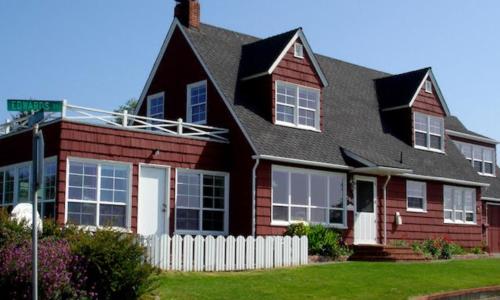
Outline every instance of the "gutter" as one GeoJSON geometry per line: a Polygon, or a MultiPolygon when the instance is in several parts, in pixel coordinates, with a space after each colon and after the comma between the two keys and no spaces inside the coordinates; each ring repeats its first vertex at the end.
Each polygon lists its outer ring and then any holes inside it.
{"type": "Polygon", "coordinates": [[[446,132],[447,134],[452,136],[459,137],[467,139],[476,141],[481,142],[492,144],[500,144],[500,141],[497,141],[489,138],[477,136],[472,134],[465,133],[447,129],[446,132]]]}
{"type": "Polygon", "coordinates": [[[354,168],[344,165],[334,164],[314,161],[310,161],[299,159],[290,158],[274,156],[270,155],[255,155],[251,157],[254,159],[259,159],[272,161],[279,162],[295,164],[310,166],[317,167],[330,168],[344,170],[351,170],[354,168]]]}
{"type": "Polygon", "coordinates": [[[387,245],[387,188],[389,183],[391,179],[391,175],[388,175],[383,187],[384,206],[384,239],[383,244],[386,245],[387,245]]]}
{"type": "Polygon", "coordinates": [[[496,202],[500,202],[500,198],[485,197],[481,197],[481,200],[490,201],[496,202]]]}
{"type": "Polygon", "coordinates": [[[252,157],[256,160],[254,167],[252,169],[252,236],[254,236],[255,238],[256,232],[256,171],[258,167],[260,160],[259,158],[252,157]]]}
{"type": "Polygon", "coordinates": [[[486,183],[477,182],[462,180],[448,178],[431,176],[418,175],[416,174],[405,173],[400,175],[402,177],[411,179],[422,180],[438,181],[446,183],[462,185],[469,186],[484,187],[488,187],[491,185],[486,183]]]}
{"type": "Polygon", "coordinates": [[[374,175],[394,175],[409,174],[413,173],[413,170],[409,169],[405,169],[389,167],[381,167],[378,166],[374,167],[366,167],[356,168],[352,170],[352,172],[359,173],[369,174],[374,175]]]}

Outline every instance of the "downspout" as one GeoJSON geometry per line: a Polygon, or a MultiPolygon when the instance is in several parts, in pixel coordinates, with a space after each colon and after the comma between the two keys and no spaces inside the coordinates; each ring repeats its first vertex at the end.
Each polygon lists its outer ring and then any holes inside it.
{"type": "Polygon", "coordinates": [[[257,156],[257,158],[253,157],[256,161],[254,166],[252,170],[252,236],[256,236],[256,171],[258,167],[260,160],[257,156]]]}
{"type": "Polygon", "coordinates": [[[384,240],[383,244],[386,245],[387,245],[387,187],[391,179],[391,175],[387,175],[387,178],[384,184],[383,188],[384,206],[384,240]]]}

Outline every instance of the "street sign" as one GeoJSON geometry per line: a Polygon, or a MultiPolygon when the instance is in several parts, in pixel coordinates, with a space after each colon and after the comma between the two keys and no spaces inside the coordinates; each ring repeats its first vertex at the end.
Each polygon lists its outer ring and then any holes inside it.
{"type": "Polygon", "coordinates": [[[44,110],[40,110],[38,111],[29,117],[28,122],[28,127],[32,127],[33,125],[41,122],[44,118],[44,110]]]}
{"type": "Polygon", "coordinates": [[[62,112],[63,105],[63,101],[43,100],[34,100],[12,99],[7,99],[7,111],[14,111],[27,112],[43,110],[46,112],[62,112]]]}

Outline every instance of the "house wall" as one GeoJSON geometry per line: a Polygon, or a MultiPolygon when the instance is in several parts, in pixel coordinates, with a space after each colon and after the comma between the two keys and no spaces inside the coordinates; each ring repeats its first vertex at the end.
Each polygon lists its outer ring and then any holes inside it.
{"type": "MultiPolygon", "coordinates": [[[[412,241],[420,241],[431,238],[445,237],[465,247],[474,247],[480,245],[483,238],[482,223],[483,217],[480,188],[476,190],[477,196],[476,202],[477,208],[477,225],[444,224],[443,211],[443,184],[438,182],[427,182],[427,213],[410,212],[406,211],[406,178],[393,177],[389,183],[387,191],[387,237],[388,243],[399,240],[412,241]],[[396,212],[401,213],[403,225],[396,226],[394,217],[396,212]]],[[[262,161],[258,169],[257,176],[256,221],[256,231],[258,235],[282,235],[286,230],[286,226],[275,226],[271,225],[272,163],[268,161],[262,161]]],[[[377,210],[378,242],[383,244],[384,226],[383,186],[386,180],[386,176],[378,176],[377,181],[377,191],[378,203],[377,210]]],[[[354,240],[354,211],[347,211],[347,229],[341,231],[346,242],[351,245],[354,240]]],[[[354,203],[351,181],[354,174],[349,174],[347,178],[348,184],[347,193],[349,205],[354,203]]]]}
{"type": "MultiPolygon", "coordinates": [[[[321,80],[318,75],[309,56],[304,47],[304,59],[294,57],[294,47],[292,46],[280,62],[272,74],[272,117],[272,123],[276,121],[275,101],[276,101],[275,97],[276,89],[275,82],[278,80],[284,81],[312,88],[322,89],[322,85],[321,80]]],[[[321,91],[320,96],[320,129],[323,130],[323,94],[321,91]]],[[[296,42],[301,42],[299,38],[296,42]]]]}
{"type": "MultiPolygon", "coordinates": [[[[228,144],[183,138],[173,137],[157,134],[118,129],[68,122],[61,122],[60,147],[58,165],[57,207],[56,211],[58,223],[63,224],[65,216],[66,182],[66,167],[68,157],[115,161],[133,164],[132,174],[131,213],[131,226],[134,233],[137,228],[138,178],[139,163],[171,166],[170,191],[170,216],[174,216],[175,202],[175,178],[176,168],[185,168],[205,170],[230,172],[230,165],[225,158],[229,152],[228,144]],[[161,151],[156,157],[153,153],[156,149],[161,151]]],[[[174,227],[174,218],[170,217],[170,227],[172,234],[174,227]]],[[[230,180],[234,179],[230,175],[230,180]]]]}
{"type": "MultiPolygon", "coordinates": [[[[229,129],[229,144],[224,155],[219,157],[218,165],[223,165],[230,173],[230,212],[229,229],[232,234],[251,234],[252,202],[252,169],[254,162],[251,158],[254,153],[248,141],[239,127],[221,96],[183,35],[178,27],[173,34],[146,95],[150,95],[165,91],[165,110],[164,114],[166,119],[175,120],[182,118],[186,121],[187,101],[187,85],[202,80],[207,80],[207,125],[229,129]]],[[[140,115],[146,115],[147,100],[138,111],[140,115]]]]}
{"type": "Polygon", "coordinates": [[[437,95],[435,86],[432,87],[433,92],[428,94],[425,90],[425,83],[420,90],[413,104],[412,108],[414,112],[419,112],[440,117],[444,117],[446,113],[437,95]]]}

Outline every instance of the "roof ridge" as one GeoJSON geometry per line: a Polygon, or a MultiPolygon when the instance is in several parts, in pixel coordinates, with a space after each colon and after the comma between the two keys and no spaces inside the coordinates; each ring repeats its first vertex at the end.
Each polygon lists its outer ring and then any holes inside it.
{"type": "Polygon", "coordinates": [[[393,76],[400,76],[418,72],[426,70],[424,71],[427,71],[433,69],[429,66],[430,67],[425,67],[414,70],[407,71],[402,73],[393,74],[389,76],[380,78],[378,79],[384,79],[389,78],[393,76]]]}

